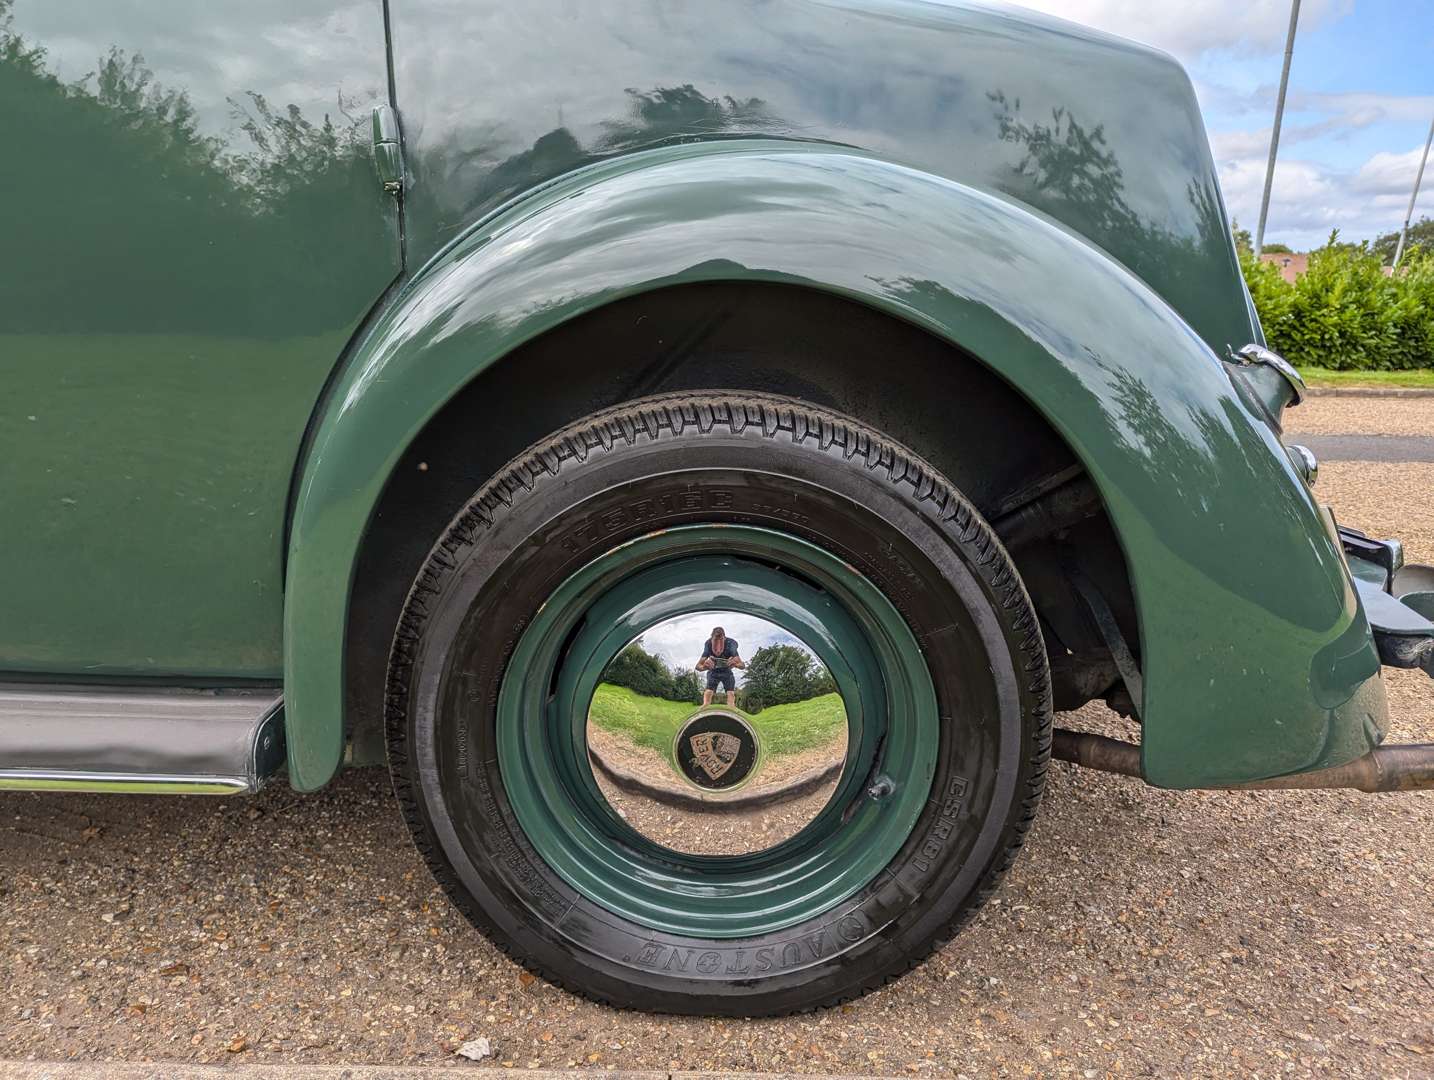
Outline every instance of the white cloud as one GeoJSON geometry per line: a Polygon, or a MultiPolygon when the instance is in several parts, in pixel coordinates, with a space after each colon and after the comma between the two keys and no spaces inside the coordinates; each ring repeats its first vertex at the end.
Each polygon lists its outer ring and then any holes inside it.
{"type": "Polygon", "coordinates": [[[1362,195],[1393,197],[1402,201],[1407,200],[1425,148],[1417,146],[1403,153],[1379,152],[1362,165],[1351,181],[1351,190],[1362,195]]]}
{"type": "MultiPolygon", "coordinates": [[[[1289,95],[1288,106],[1291,111],[1304,111],[1325,114],[1350,127],[1364,127],[1383,122],[1403,122],[1426,123],[1434,107],[1434,95],[1395,95],[1364,91],[1335,93],[1301,91],[1295,87],[1289,95]]],[[[1269,102],[1273,106],[1274,88],[1270,87],[1269,102]]]]}
{"type": "MultiPolygon", "coordinates": [[[[1220,163],[1237,161],[1241,159],[1267,155],[1270,137],[1270,128],[1251,130],[1233,130],[1210,133],[1213,156],[1220,163]]],[[[1281,147],[1285,149],[1326,132],[1328,128],[1324,123],[1316,125],[1293,126],[1287,124],[1282,128],[1281,147]]]]}
{"type": "MultiPolygon", "coordinates": [[[[1281,132],[1281,149],[1326,136],[1345,136],[1379,124],[1425,123],[1434,110],[1434,96],[1389,95],[1369,92],[1347,93],[1312,93],[1293,90],[1287,103],[1287,118],[1281,132]],[[1303,122],[1291,122],[1289,118],[1301,114],[1319,119],[1303,122]]],[[[1225,87],[1207,87],[1206,98],[1217,98],[1222,112],[1257,116],[1264,124],[1258,128],[1217,131],[1210,135],[1216,159],[1267,152],[1275,97],[1275,88],[1272,84],[1249,94],[1237,94],[1225,87]]]]}
{"type": "MultiPolygon", "coordinates": [[[[1336,227],[1347,240],[1370,239],[1397,229],[1402,221],[1422,150],[1422,143],[1404,152],[1375,154],[1356,169],[1342,170],[1294,157],[1282,156],[1276,169],[1266,240],[1279,240],[1301,251],[1321,244],[1336,227]]],[[[1244,228],[1255,229],[1266,161],[1264,152],[1220,158],[1221,186],[1231,212],[1244,228]]]]}
{"type": "MultiPolygon", "coordinates": [[[[1187,61],[1211,50],[1227,50],[1240,53],[1281,51],[1289,23],[1290,0],[1205,0],[1199,3],[1162,0],[1024,0],[1024,6],[1161,48],[1187,61]]],[[[1353,0],[1304,0],[1299,23],[1302,29],[1312,29],[1348,13],[1353,7],[1353,0]]]]}
{"type": "Polygon", "coordinates": [[[758,617],[730,612],[705,611],[670,619],[651,628],[642,635],[643,648],[660,657],[670,666],[692,667],[700,657],[705,643],[714,627],[719,625],[738,642],[742,658],[749,661],[758,649],[775,644],[789,644],[811,651],[802,641],[774,624],[758,617]]]}
{"type": "Polygon", "coordinates": [[[45,0],[19,0],[12,12],[17,34],[45,44],[47,69],[67,83],[91,73],[112,46],[142,56],[160,85],[186,92],[205,134],[235,137],[236,125],[229,98],[245,90],[259,91],[277,105],[297,104],[311,121],[329,114],[340,123],[339,96],[356,100],[360,114],[365,116],[371,99],[385,96],[383,23],[378,5],[355,5],[344,0],[315,0],[298,6],[290,0],[246,0],[242,3],[210,5],[202,19],[175,18],[166,5],[140,0],[111,0],[86,6],[83,18],[77,18],[74,5],[45,0]]]}
{"type": "MultiPolygon", "coordinates": [[[[1300,115],[1302,122],[1286,122],[1283,128],[1266,237],[1302,249],[1322,243],[1333,228],[1350,240],[1370,239],[1398,228],[1403,217],[1423,146],[1422,142],[1401,151],[1379,151],[1361,162],[1357,158],[1336,164],[1347,152],[1338,145],[1360,131],[1384,124],[1402,140],[1412,126],[1423,127],[1434,112],[1434,96],[1389,95],[1370,92],[1318,93],[1294,91],[1290,97],[1288,114],[1300,115]]],[[[1262,127],[1211,132],[1211,142],[1228,208],[1243,226],[1255,229],[1269,146],[1270,126],[1262,127]]],[[[1267,87],[1243,96],[1222,88],[1222,109],[1228,114],[1248,113],[1266,121],[1273,109],[1274,87],[1267,87]]]]}

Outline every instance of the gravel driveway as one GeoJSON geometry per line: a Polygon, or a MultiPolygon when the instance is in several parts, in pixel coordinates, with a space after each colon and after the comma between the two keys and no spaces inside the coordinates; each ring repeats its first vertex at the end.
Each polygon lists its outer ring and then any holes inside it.
{"type": "MultiPolygon", "coordinates": [[[[252,1062],[445,1062],[463,1038],[490,1037],[500,1065],[557,1067],[756,1070],[957,1076],[1048,1074],[1434,1076],[1434,795],[1370,796],[1353,793],[1173,793],[1057,764],[1028,847],[1000,893],[965,934],[904,980],[853,1005],[800,1018],[752,1022],[652,1017],[592,1006],[524,975],[451,910],[412,851],[381,771],[351,772],[321,794],[302,798],[280,787],[249,801],[37,795],[0,795],[0,1057],[252,1062]]],[[[1434,561],[1434,464],[1334,464],[1326,465],[1319,487],[1347,524],[1404,536],[1412,560],[1434,561]]],[[[1397,672],[1389,678],[1398,741],[1434,740],[1434,682],[1397,672]]],[[[1302,427],[1333,432],[1377,431],[1384,406],[1319,397],[1301,408],[1302,427]]],[[[1410,433],[1434,433],[1434,398],[1397,412],[1410,433]]],[[[1124,732],[1116,717],[1091,706],[1070,721],[1124,732]]]]}

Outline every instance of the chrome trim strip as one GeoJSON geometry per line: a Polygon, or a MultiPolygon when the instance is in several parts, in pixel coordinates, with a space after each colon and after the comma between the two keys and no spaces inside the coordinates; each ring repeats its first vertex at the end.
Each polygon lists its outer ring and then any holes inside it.
{"type": "Polygon", "coordinates": [[[0,682],[0,789],[233,793],[256,790],[283,763],[282,694],[280,688],[196,689],[113,686],[73,686],[0,682]]]}
{"type": "Polygon", "coordinates": [[[247,777],[157,775],[114,773],[67,773],[47,770],[0,769],[0,791],[7,790],[150,794],[190,794],[229,795],[247,793],[252,790],[247,777]]]}

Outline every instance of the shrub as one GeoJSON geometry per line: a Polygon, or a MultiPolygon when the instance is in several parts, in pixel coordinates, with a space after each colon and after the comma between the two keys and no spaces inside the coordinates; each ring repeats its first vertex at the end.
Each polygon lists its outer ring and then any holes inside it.
{"type": "Polygon", "coordinates": [[[803,649],[785,644],[776,644],[759,649],[749,661],[744,680],[744,686],[748,699],[756,699],[769,706],[800,702],[834,690],[834,683],[823,665],[803,649]]]}
{"type": "Polygon", "coordinates": [[[623,687],[645,696],[693,705],[700,704],[702,699],[702,685],[696,670],[679,667],[669,670],[660,657],[647,652],[640,638],[624,648],[609,664],[603,675],[604,682],[623,687]]]}
{"type": "Polygon", "coordinates": [[[670,693],[666,696],[671,700],[696,705],[702,702],[703,686],[695,670],[678,668],[672,672],[670,693]]]}
{"type": "Polygon", "coordinates": [[[1277,266],[1255,260],[1248,252],[1241,252],[1241,267],[1271,348],[1297,366],[1352,370],[1389,370],[1434,367],[1434,255],[1417,248],[1409,252],[1396,274],[1385,275],[1380,258],[1365,245],[1340,244],[1336,232],[1325,247],[1311,254],[1308,270],[1292,284],[1283,280],[1277,266]]]}
{"type": "Polygon", "coordinates": [[[628,645],[612,660],[603,676],[603,681],[630,689],[645,696],[664,698],[668,697],[672,689],[671,675],[661,659],[647,652],[639,640],[628,645]]]}

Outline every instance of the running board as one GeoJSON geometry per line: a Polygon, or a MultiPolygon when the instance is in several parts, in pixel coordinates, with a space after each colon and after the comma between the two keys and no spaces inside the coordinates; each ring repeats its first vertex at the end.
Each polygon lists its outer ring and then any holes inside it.
{"type": "Polygon", "coordinates": [[[282,697],[279,688],[199,690],[0,683],[0,790],[42,790],[168,794],[241,794],[257,792],[285,761],[282,697]]]}

